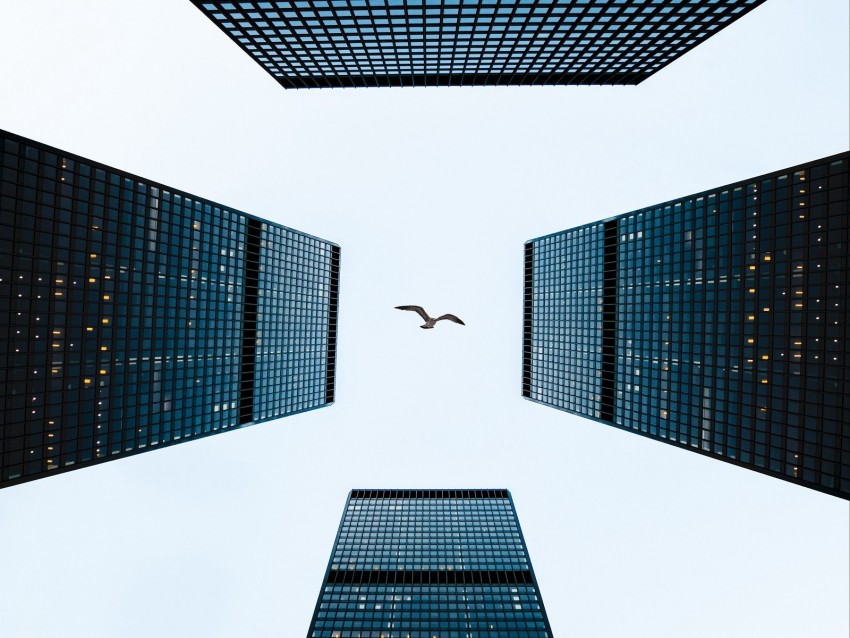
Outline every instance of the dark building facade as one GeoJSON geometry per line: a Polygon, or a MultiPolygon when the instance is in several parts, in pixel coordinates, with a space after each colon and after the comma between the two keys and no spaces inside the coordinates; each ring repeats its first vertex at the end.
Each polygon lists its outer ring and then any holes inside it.
{"type": "Polygon", "coordinates": [[[11,485],[327,405],[334,400],[338,289],[340,250],[334,244],[0,130],[0,210],[3,231],[0,241],[0,378],[3,390],[0,407],[0,486],[11,485]]]}
{"type": "Polygon", "coordinates": [[[353,490],[349,495],[308,634],[309,638],[489,638],[503,635],[519,638],[551,638],[552,634],[509,491],[499,490],[353,490]]]}
{"type": "Polygon", "coordinates": [[[528,399],[840,497],[850,499],[850,359],[847,322],[850,215],[848,208],[849,153],[844,153],[529,241],[525,246],[525,276],[522,395],[528,399]]]}
{"type": "Polygon", "coordinates": [[[199,9],[285,88],[471,85],[637,84],[756,7],[765,0],[652,0],[336,0],[223,2],[219,0],[191,0],[199,9]]]}

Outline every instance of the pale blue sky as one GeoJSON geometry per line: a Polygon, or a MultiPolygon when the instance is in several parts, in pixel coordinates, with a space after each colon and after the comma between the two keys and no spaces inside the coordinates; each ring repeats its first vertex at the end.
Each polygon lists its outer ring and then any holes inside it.
{"type": "Polygon", "coordinates": [[[0,0],[0,127],[336,242],[343,250],[337,404],[321,410],[0,491],[0,635],[5,637],[305,636],[347,493],[352,487],[506,487],[512,491],[555,637],[761,637],[847,638],[850,507],[847,502],[524,401],[520,396],[522,247],[524,240],[846,150],[850,144],[847,0],[770,0],[637,87],[532,87],[285,91],[188,2],[179,0],[0,0]],[[393,305],[421,304],[434,313],[455,312],[468,323],[425,331],[393,305]]]}

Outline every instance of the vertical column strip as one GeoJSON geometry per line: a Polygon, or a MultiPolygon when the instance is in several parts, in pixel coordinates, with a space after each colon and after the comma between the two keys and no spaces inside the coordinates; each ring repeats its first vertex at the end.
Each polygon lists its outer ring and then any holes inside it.
{"type": "Polygon", "coordinates": [[[335,395],[335,369],[337,349],[338,309],[340,262],[340,248],[332,245],[330,278],[329,305],[328,334],[325,391],[325,403],[334,403],[335,395]]]}
{"type": "Polygon", "coordinates": [[[618,220],[605,221],[604,230],[603,270],[602,337],[602,353],[600,403],[600,419],[613,423],[614,417],[616,362],[616,327],[617,299],[618,249],[618,220]]]}
{"type": "Polygon", "coordinates": [[[260,244],[262,229],[262,225],[259,220],[248,218],[247,223],[245,258],[245,278],[243,302],[240,390],[239,419],[239,425],[253,422],[254,387],[256,350],[259,269],[260,244]]]}
{"type": "Polygon", "coordinates": [[[534,246],[533,242],[527,242],[525,246],[524,271],[523,351],[522,376],[522,397],[531,397],[532,335],[533,301],[533,268],[534,246]]]}

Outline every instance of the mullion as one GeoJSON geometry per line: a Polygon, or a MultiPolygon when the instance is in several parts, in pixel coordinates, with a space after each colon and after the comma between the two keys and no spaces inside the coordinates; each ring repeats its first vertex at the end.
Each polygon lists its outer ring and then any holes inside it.
{"type": "MultiPolygon", "coordinates": [[[[340,87],[344,86],[343,78],[345,74],[340,71],[349,70],[345,61],[345,55],[343,51],[338,45],[338,38],[333,37],[328,29],[333,28],[339,28],[340,36],[347,38],[335,7],[317,7],[313,1],[311,5],[312,10],[318,14],[320,11],[325,10],[332,12],[333,16],[329,18],[324,18],[317,14],[317,19],[321,24],[323,30],[323,34],[328,40],[328,45],[335,54],[340,59],[336,62],[325,57],[325,60],[333,75],[340,87]]],[[[324,75],[327,76],[329,71],[325,70],[324,75]]],[[[321,50],[327,50],[323,44],[321,50]]]]}
{"type": "MultiPolygon", "coordinates": [[[[504,30],[500,36],[495,28],[497,23],[496,19],[500,14],[499,9],[501,2],[494,2],[493,5],[494,10],[490,22],[490,27],[487,31],[487,36],[484,40],[484,48],[482,52],[482,57],[488,48],[491,48],[491,43],[495,42],[495,53],[492,60],[488,63],[486,67],[482,66],[479,72],[488,76],[492,74],[497,74],[500,72],[495,69],[496,65],[501,63],[501,59],[500,55],[504,49],[506,41],[505,34],[507,34],[510,21],[506,22],[504,30]]],[[[474,67],[471,75],[477,74],[474,67]]],[[[476,25],[479,23],[476,19],[476,25]]]]}
{"type": "MultiPolygon", "coordinates": [[[[533,31],[531,41],[530,39],[529,48],[537,41],[537,37],[543,30],[543,26],[546,25],[546,18],[552,15],[555,4],[553,2],[545,13],[540,15],[541,19],[537,28],[533,31]]],[[[546,39],[541,45],[541,49],[527,62],[528,68],[523,76],[523,84],[532,72],[532,68],[543,53],[548,42],[546,39]]],[[[528,13],[528,22],[530,22],[532,16],[536,15],[534,11],[528,13]]],[[[535,75],[539,76],[543,70],[534,72],[535,75]]],[[[534,8],[541,5],[533,5],[534,8]]],[[[528,82],[532,84],[535,82],[528,82]]]]}
{"type": "MultiPolygon", "coordinates": [[[[646,57],[639,57],[639,52],[632,49],[627,51],[625,55],[619,58],[623,66],[623,74],[632,73],[644,74],[641,70],[636,67],[629,71],[626,67],[630,64],[644,64],[639,60],[646,60],[646,57]]],[[[650,7],[639,7],[640,11],[633,15],[639,15],[643,16],[649,21],[656,13],[660,13],[661,5],[659,5],[653,13],[650,7]],[[649,8],[650,12],[643,12],[643,8],[649,8]]],[[[655,40],[651,39],[648,41],[642,38],[636,38],[637,41],[646,45],[641,47],[643,53],[647,46],[652,46],[655,40]]],[[[637,29],[631,33],[634,35],[640,31],[637,29]]]]}
{"type": "MultiPolygon", "coordinates": [[[[300,7],[296,8],[301,22],[306,33],[299,37],[301,44],[309,59],[313,64],[316,70],[312,72],[312,77],[310,78],[317,87],[321,86],[318,80],[323,73],[322,62],[326,62],[323,57],[317,57],[322,55],[323,44],[317,38],[315,29],[318,27],[311,26],[307,22],[308,18],[304,15],[306,11],[315,12],[315,7],[312,3],[307,7],[300,7]],[[315,49],[307,47],[308,43],[314,45],[315,49]],[[312,52],[317,51],[316,55],[312,52]],[[309,42],[305,39],[309,38],[309,42]]],[[[314,18],[321,24],[317,26],[322,28],[323,33],[327,33],[318,15],[314,18]]]]}

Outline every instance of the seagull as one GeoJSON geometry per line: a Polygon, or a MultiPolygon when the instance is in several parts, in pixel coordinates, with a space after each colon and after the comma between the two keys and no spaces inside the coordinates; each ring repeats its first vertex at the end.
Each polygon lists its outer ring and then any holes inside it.
{"type": "Polygon", "coordinates": [[[445,314],[436,318],[431,318],[421,306],[412,305],[396,306],[395,308],[397,309],[417,312],[426,323],[420,326],[422,329],[432,329],[439,320],[448,320],[462,325],[466,325],[463,321],[454,315],[450,314],[445,314]]]}

